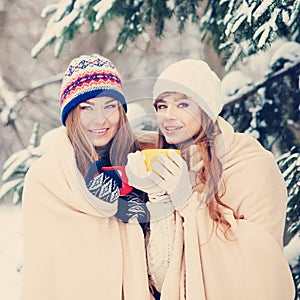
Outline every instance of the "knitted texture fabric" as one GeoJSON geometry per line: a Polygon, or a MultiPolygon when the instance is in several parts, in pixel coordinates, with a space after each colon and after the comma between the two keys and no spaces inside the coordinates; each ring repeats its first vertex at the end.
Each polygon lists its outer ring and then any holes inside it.
{"type": "Polygon", "coordinates": [[[150,228],[151,232],[149,240],[147,247],[148,261],[147,259],[149,274],[151,274],[150,279],[151,283],[154,285],[158,292],[161,292],[162,287],[171,259],[174,245],[175,235],[175,225],[174,214],[172,214],[164,218],[159,221],[155,221],[150,223],[150,228]],[[155,238],[152,237],[155,235],[155,238]]]}
{"type": "Polygon", "coordinates": [[[122,84],[122,79],[116,68],[111,61],[104,57],[97,54],[91,55],[83,55],[71,61],[64,75],[64,76],[61,88],[60,99],[61,119],[64,126],[68,113],[79,104],[93,98],[102,97],[111,97],[119,101],[123,106],[126,113],[127,111],[127,107],[122,84]]]}
{"type": "Polygon", "coordinates": [[[221,82],[217,75],[212,71],[206,62],[200,60],[190,59],[186,59],[170,65],[167,69],[166,68],[158,78],[154,86],[153,93],[154,100],[156,100],[161,93],[168,92],[173,92],[182,93],[198,103],[202,110],[215,122],[223,107],[223,103],[221,86],[221,82]]]}

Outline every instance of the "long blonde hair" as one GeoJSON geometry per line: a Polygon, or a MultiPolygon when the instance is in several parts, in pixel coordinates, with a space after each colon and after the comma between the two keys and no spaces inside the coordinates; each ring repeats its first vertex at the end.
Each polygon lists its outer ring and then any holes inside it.
{"type": "MultiPolygon", "coordinates": [[[[193,144],[196,148],[196,150],[200,155],[197,156],[203,161],[203,167],[196,174],[195,184],[193,188],[200,195],[204,190],[206,195],[206,205],[208,206],[210,217],[217,225],[221,224],[225,226],[225,236],[231,225],[222,214],[220,206],[230,209],[233,213],[235,219],[241,219],[244,217],[238,215],[233,209],[221,200],[226,188],[222,179],[223,166],[216,154],[216,137],[222,133],[217,123],[214,123],[210,117],[200,108],[200,114],[201,126],[199,132],[191,139],[180,145],[181,154],[190,170],[192,166],[190,165],[191,157],[190,149],[193,144]]],[[[174,146],[168,143],[159,129],[158,148],[174,148],[174,146]]],[[[154,102],[154,106],[156,109],[156,103],[161,100],[163,96],[169,95],[171,93],[167,92],[160,95],[154,102]]]]}
{"type": "MultiPolygon", "coordinates": [[[[66,127],[68,136],[73,146],[75,152],[75,156],[78,168],[84,177],[89,167],[92,162],[101,158],[97,152],[95,147],[89,140],[85,134],[81,124],[79,121],[80,115],[80,107],[78,106],[68,114],[66,121],[66,127]]],[[[119,105],[118,108],[120,113],[119,128],[116,136],[114,137],[108,150],[109,154],[109,158],[112,165],[125,165],[127,161],[127,154],[135,151],[139,149],[139,144],[134,135],[131,129],[125,112],[122,105],[119,105]]]]}

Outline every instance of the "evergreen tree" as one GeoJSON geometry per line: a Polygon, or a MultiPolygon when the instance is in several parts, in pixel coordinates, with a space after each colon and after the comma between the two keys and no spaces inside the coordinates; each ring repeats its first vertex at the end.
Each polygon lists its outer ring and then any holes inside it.
{"type": "Polygon", "coordinates": [[[201,32],[198,39],[208,37],[212,42],[217,52],[225,57],[226,68],[228,69],[241,59],[265,49],[276,39],[283,36],[296,41],[300,41],[300,0],[258,0],[245,0],[241,1],[227,0],[211,1],[193,0],[175,1],[161,0],[91,0],[87,1],[79,0],[62,1],[46,6],[42,13],[42,17],[49,17],[47,27],[41,39],[32,50],[32,56],[36,57],[48,44],[55,43],[55,55],[59,56],[66,41],[73,39],[85,22],[89,24],[90,32],[99,31],[107,21],[117,18],[124,20],[116,41],[117,48],[120,52],[129,42],[134,42],[140,35],[148,30],[150,25],[154,25],[156,37],[163,38],[166,21],[172,18],[177,20],[179,34],[183,32],[188,21],[198,24],[201,32]]]}
{"type": "MultiPolygon", "coordinates": [[[[280,56],[271,64],[269,72],[265,75],[265,79],[260,82],[248,84],[245,89],[246,81],[242,86],[236,78],[230,78],[230,82],[231,86],[226,87],[227,81],[227,77],[223,78],[224,94],[227,103],[222,112],[222,116],[230,122],[238,132],[247,132],[254,136],[265,148],[276,153],[282,154],[288,151],[294,146],[300,146],[295,134],[300,128],[300,112],[299,107],[300,91],[298,86],[300,78],[300,44],[292,42],[297,46],[297,52],[299,56],[291,56],[291,52],[284,53],[280,56]]],[[[287,43],[282,47],[293,49],[291,43],[287,43]]],[[[236,76],[241,76],[244,74],[239,74],[236,76]]]]}
{"type": "Polygon", "coordinates": [[[36,123],[34,126],[28,147],[12,154],[6,161],[3,166],[3,172],[2,179],[4,183],[0,188],[0,200],[4,200],[7,195],[12,195],[12,202],[15,204],[21,202],[25,176],[29,168],[34,161],[41,156],[38,146],[38,142],[39,124],[36,123]]]}

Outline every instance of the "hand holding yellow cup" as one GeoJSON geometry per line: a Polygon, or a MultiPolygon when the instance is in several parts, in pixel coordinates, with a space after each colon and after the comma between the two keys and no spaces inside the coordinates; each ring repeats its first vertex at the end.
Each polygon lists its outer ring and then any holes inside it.
{"type": "Polygon", "coordinates": [[[173,150],[178,154],[180,155],[181,154],[180,150],[176,149],[144,149],[146,150],[142,150],[141,153],[144,154],[145,158],[145,163],[147,171],[152,170],[151,164],[152,166],[153,162],[158,161],[157,156],[160,154],[162,154],[168,157],[168,152],[169,150],[173,150]]]}

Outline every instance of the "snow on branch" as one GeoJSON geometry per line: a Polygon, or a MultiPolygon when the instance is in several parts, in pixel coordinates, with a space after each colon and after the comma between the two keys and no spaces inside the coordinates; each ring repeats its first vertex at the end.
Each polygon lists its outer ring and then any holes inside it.
{"type": "Polygon", "coordinates": [[[265,1],[261,1],[263,2],[258,6],[253,15],[255,21],[257,21],[260,16],[261,18],[262,14],[263,14],[269,9],[273,2],[273,0],[263,0],[265,1]]]}
{"type": "Polygon", "coordinates": [[[52,17],[48,21],[47,27],[42,37],[39,41],[34,47],[31,52],[32,57],[36,58],[41,51],[48,45],[56,41],[55,54],[56,58],[59,54],[65,40],[64,35],[67,30],[71,27],[71,25],[77,22],[80,26],[84,21],[84,15],[88,6],[92,0],[78,0],[72,1],[61,1],[55,4],[48,6],[44,9],[42,13],[42,17],[48,15],[52,13],[52,17]]]}
{"type": "Polygon", "coordinates": [[[15,111],[18,104],[36,90],[45,86],[61,81],[63,77],[63,73],[60,73],[53,76],[33,82],[31,86],[28,89],[17,92],[13,92],[9,90],[5,83],[0,74],[0,100],[2,100],[4,105],[0,110],[0,122],[3,126],[7,126],[11,120],[15,119],[16,115],[15,111]]]}
{"type": "Polygon", "coordinates": [[[251,23],[252,11],[254,10],[255,4],[256,3],[252,3],[251,6],[248,6],[247,2],[245,0],[240,7],[237,14],[233,25],[231,31],[232,34],[235,33],[242,23],[243,23],[246,19],[248,23],[251,23]]]}
{"type": "Polygon", "coordinates": [[[17,99],[15,93],[9,90],[0,73],[0,100],[4,101],[3,102],[3,106],[0,111],[0,122],[5,125],[9,123],[11,113],[17,102],[17,99]]]}
{"type": "Polygon", "coordinates": [[[300,11],[300,0],[295,0],[292,9],[292,13],[289,20],[288,25],[291,26],[295,23],[296,19],[299,15],[300,11]]]}
{"type": "Polygon", "coordinates": [[[58,57],[66,40],[70,39],[69,32],[70,30],[75,32],[83,24],[87,21],[87,11],[91,9],[96,13],[93,25],[93,30],[98,30],[103,22],[103,18],[113,5],[116,0],[104,0],[100,1],[88,0],[69,0],[67,1],[61,1],[55,4],[52,4],[45,7],[41,15],[43,18],[51,16],[49,20],[45,31],[41,38],[33,48],[31,52],[32,57],[36,58],[43,49],[50,44],[55,43],[54,52],[55,57],[58,57]]]}
{"type": "Polygon", "coordinates": [[[278,31],[277,30],[277,26],[276,21],[278,16],[281,11],[280,9],[275,9],[272,13],[271,17],[269,21],[265,23],[257,29],[253,36],[253,38],[254,40],[258,38],[259,35],[261,35],[257,45],[258,48],[262,48],[266,43],[266,41],[271,33],[278,31]]]}
{"type": "Polygon", "coordinates": [[[260,82],[253,84],[253,88],[248,90],[247,92],[237,97],[233,97],[229,99],[228,100],[226,105],[232,105],[232,104],[240,102],[243,98],[246,98],[254,94],[260,89],[264,87],[270,83],[271,82],[275,81],[279,78],[283,77],[287,74],[295,74],[298,69],[299,72],[300,68],[300,63],[299,61],[287,68],[282,69],[273,74],[260,82]]]}
{"type": "Polygon", "coordinates": [[[95,19],[95,21],[93,24],[94,29],[97,30],[99,29],[103,21],[103,18],[106,13],[110,10],[115,1],[116,0],[102,0],[102,1],[96,4],[93,8],[95,12],[97,12],[95,19]]]}

